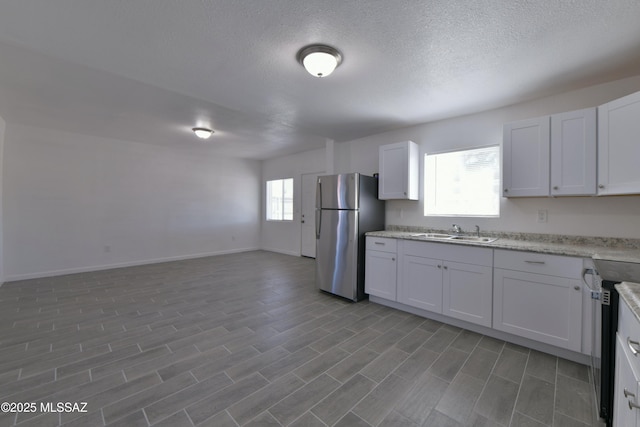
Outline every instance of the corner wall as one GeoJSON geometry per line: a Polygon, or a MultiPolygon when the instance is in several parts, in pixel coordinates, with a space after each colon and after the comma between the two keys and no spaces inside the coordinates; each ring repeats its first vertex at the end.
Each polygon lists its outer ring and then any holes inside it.
{"type": "Polygon", "coordinates": [[[477,223],[483,230],[629,238],[640,238],[640,195],[612,197],[578,197],[501,199],[500,218],[424,217],[423,163],[425,153],[502,143],[502,129],[504,123],[534,117],[596,106],[640,90],[640,76],[629,78],[485,112],[409,127],[340,144],[339,150],[343,159],[349,159],[346,164],[338,163],[340,169],[335,172],[359,172],[370,174],[378,172],[378,149],[380,145],[407,140],[411,140],[419,144],[420,154],[420,201],[387,201],[386,216],[386,225],[403,225],[420,226],[441,229],[450,229],[453,223],[460,224],[464,230],[472,230],[477,223]],[[548,223],[537,223],[537,213],[539,209],[548,210],[548,223]]]}
{"type": "Polygon", "coordinates": [[[260,245],[260,161],[220,158],[212,154],[95,137],[9,123],[6,130],[4,160],[4,240],[5,280],[12,280],[110,268],[258,249],[260,245]]]}

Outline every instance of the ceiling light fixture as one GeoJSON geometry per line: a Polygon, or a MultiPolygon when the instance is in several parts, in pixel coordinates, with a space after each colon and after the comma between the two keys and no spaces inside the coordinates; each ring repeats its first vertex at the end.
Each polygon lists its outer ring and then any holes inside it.
{"type": "Polygon", "coordinates": [[[342,61],[342,56],[338,50],[330,46],[324,45],[311,45],[301,49],[296,56],[298,60],[311,75],[321,78],[329,75],[339,66],[342,61]]]}
{"type": "Polygon", "coordinates": [[[192,128],[193,131],[197,137],[204,139],[208,139],[211,135],[214,132],[210,129],[206,128],[196,127],[197,128],[192,128]]]}

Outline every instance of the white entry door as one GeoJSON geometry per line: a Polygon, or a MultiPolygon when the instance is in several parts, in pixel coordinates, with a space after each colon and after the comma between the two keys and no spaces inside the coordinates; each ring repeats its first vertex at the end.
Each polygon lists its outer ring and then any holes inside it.
{"type": "Polygon", "coordinates": [[[301,256],[316,258],[316,242],[315,219],[316,185],[317,177],[324,173],[310,173],[308,174],[302,174],[301,193],[301,256]]]}

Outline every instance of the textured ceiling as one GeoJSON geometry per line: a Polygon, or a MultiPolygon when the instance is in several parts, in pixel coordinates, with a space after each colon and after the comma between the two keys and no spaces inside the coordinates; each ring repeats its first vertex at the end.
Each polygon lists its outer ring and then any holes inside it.
{"type": "Polygon", "coordinates": [[[497,0],[454,1],[450,0],[246,0],[242,1],[166,0],[108,1],[93,0],[24,0],[0,3],[0,114],[6,121],[54,128],[106,137],[183,147],[208,147],[224,155],[265,158],[324,146],[327,137],[339,142],[409,125],[475,112],[640,73],[640,3],[636,0],[601,1],[497,0]],[[344,62],[329,78],[317,79],[307,74],[294,59],[302,46],[317,42],[333,45],[343,52],[344,62]],[[188,128],[208,124],[217,132],[206,144],[194,139],[188,128]]]}

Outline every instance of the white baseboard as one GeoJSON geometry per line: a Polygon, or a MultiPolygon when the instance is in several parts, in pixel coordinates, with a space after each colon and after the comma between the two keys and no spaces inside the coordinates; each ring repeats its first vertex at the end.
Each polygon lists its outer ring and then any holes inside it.
{"type": "Polygon", "coordinates": [[[57,276],[71,274],[96,271],[135,266],[175,261],[213,256],[252,251],[262,249],[257,247],[244,248],[195,254],[193,254],[153,259],[132,261],[117,263],[92,266],[55,270],[32,273],[19,274],[15,275],[9,275],[5,278],[5,282],[57,276]]]}

